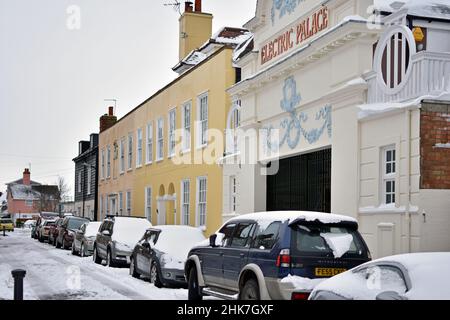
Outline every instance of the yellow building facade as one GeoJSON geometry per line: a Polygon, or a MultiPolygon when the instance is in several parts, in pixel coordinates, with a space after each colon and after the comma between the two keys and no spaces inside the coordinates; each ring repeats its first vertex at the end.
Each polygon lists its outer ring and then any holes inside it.
{"type": "MultiPolygon", "coordinates": [[[[222,169],[216,162],[224,153],[224,132],[228,113],[231,107],[231,101],[225,90],[236,83],[236,71],[232,64],[234,45],[223,44],[219,46],[214,41],[214,51],[208,55],[198,54],[204,59],[183,73],[176,79],[108,128],[99,134],[99,209],[101,218],[108,214],[117,215],[147,217],[153,225],[174,224],[184,224],[203,228],[206,235],[215,232],[222,222],[222,169]]],[[[191,28],[187,33],[196,33],[191,28]]]]}

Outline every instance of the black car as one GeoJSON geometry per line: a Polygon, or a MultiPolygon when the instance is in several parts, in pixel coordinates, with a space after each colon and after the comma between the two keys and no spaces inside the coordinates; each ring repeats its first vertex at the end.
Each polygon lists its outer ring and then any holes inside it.
{"type": "Polygon", "coordinates": [[[151,282],[157,287],[169,286],[172,287],[186,287],[186,281],[184,275],[184,266],[188,253],[192,247],[202,241],[206,241],[200,229],[187,226],[157,226],[147,230],[142,238],[136,245],[131,256],[130,269],[130,274],[137,278],[141,275],[149,277],[151,282]]]}
{"type": "Polygon", "coordinates": [[[210,237],[209,243],[192,249],[185,266],[185,273],[189,286],[188,294],[190,300],[200,300],[205,294],[226,299],[259,300],[272,299],[276,300],[307,299],[313,287],[303,286],[305,280],[312,284],[314,279],[325,279],[355,267],[371,259],[368,247],[359,233],[357,221],[349,217],[325,213],[305,212],[264,212],[239,216],[230,220],[215,234],[210,237]]]}
{"type": "Polygon", "coordinates": [[[88,223],[90,221],[87,219],[81,218],[79,217],[69,216],[65,217],[57,229],[58,230],[56,240],[56,248],[70,249],[72,247],[72,243],[74,239],[75,233],[84,223],[88,223]]]}

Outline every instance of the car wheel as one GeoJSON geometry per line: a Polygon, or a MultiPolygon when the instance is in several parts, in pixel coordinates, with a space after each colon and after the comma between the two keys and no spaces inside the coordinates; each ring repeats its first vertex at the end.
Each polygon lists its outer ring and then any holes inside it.
{"type": "Polygon", "coordinates": [[[135,278],[139,278],[140,275],[139,274],[136,270],[135,264],[135,260],[132,256],[131,258],[130,265],[130,275],[135,278]]]}
{"type": "Polygon", "coordinates": [[[72,255],[77,255],[77,253],[75,247],[75,243],[73,243],[72,246],[71,251],[72,255]]]}
{"type": "Polygon", "coordinates": [[[57,238],[55,242],[56,242],[56,243],[55,247],[59,249],[60,247],[61,249],[61,245],[58,240],[57,238]]]}
{"type": "Polygon", "coordinates": [[[65,250],[67,249],[65,241],[65,240],[63,237],[62,244],[62,249],[65,250]]]}
{"type": "Polygon", "coordinates": [[[255,279],[249,279],[245,284],[240,293],[240,300],[260,300],[260,293],[258,284],[255,279]]]}
{"type": "Polygon", "coordinates": [[[45,241],[43,239],[42,236],[39,236],[38,241],[42,243],[43,242],[45,241]]]}
{"type": "Polygon", "coordinates": [[[198,281],[197,271],[195,267],[191,267],[189,274],[188,283],[188,300],[193,301],[199,301],[203,298],[200,292],[198,281]]]}
{"type": "Polygon", "coordinates": [[[94,247],[93,258],[94,263],[99,264],[101,264],[102,260],[98,255],[98,252],[96,247],[94,247]]]}
{"type": "Polygon", "coordinates": [[[115,264],[112,257],[111,250],[112,249],[108,249],[107,252],[107,266],[112,268],[115,267],[115,264]]]}
{"type": "Polygon", "coordinates": [[[85,257],[85,250],[84,245],[82,242],[80,249],[80,255],[81,257],[85,257]]]}
{"type": "Polygon", "coordinates": [[[151,267],[150,274],[150,278],[151,282],[155,285],[155,287],[159,288],[163,287],[163,283],[162,283],[160,275],[156,262],[153,262],[151,267]]]}

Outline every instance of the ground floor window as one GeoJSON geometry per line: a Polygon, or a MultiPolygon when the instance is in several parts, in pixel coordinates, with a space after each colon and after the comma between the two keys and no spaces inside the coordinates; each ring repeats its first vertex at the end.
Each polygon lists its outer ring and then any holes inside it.
{"type": "Polygon", "coordinates": [[[145,201],[145,206],[146,204],[145,211],[146,217],[151,223],[152,207],[152,191],[151,187],[147,187],[145,190],[145,196],[146,194],[145,201]]]}
{"type": "Polygon", "coordinates": [[[126,212],[128,216],[131,216],[131,191],[127,191],[126,196],[126,212]]]}
{"type": "Polygon", "coordinates": [[[190,181],[188,180],[183,180],[181,184],[182,190],[181,194],[182,198],[181,204],[182,214],[182,224],[185,225],[189,225],[190,221],[189,222],[190,212],[190,181]]]}
{"type": "Polygon", "coordinates": [[[298,210],[327,212],[331,212],[331,149],[328,149],[280,160],[278,174],[267,176],[267,183],[266,206],[268,211],[298,210]]]}
{"type": "Polygon", "coordinates": [[[205,177],[199,177],[197,180],[197,209],[198,225],[200,226],[204,226],[206,225],[207,205],[207,178],[205,177]]]}
{"type": "Polygon", "coordinates": [[[122,216],[123,214],[123,204],[124,206],[123,199],[123,193],[121,192],[119,192],[119,215],[122,216]]]}

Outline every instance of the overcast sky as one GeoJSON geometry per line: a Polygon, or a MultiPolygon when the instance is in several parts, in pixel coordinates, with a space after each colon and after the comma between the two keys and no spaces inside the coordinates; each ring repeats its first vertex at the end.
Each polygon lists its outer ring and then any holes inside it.
{"type": "MultiPolygon", "coordinates": [[[[31,164],[31,175],[33,180],[49,184],[55,183],[58,175],[65,177],[73,193],[74,163],[70,160],[77,155],[77,144],[79,140],[88,139],[90,133],[98,132],[99,118],[106,110],[108,103],[103,99],[118,98],[117,115],[121,117],[174,78],[175,74],[171,69],[178,61],[178,13],[163,4],[175,2],[167,0],[0,0],[0,191],[6,190],[4,184],[21,177],[24,168],[31,164]],[[80,28],[77,29],[77,9],[80,9],[80,28]]],[[[203,11],[214,14],[213,32],[223,26],[241,26],[255,15],[256,0],[203,0],[203,11]]]]}

